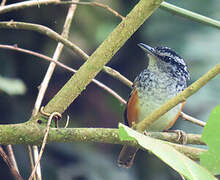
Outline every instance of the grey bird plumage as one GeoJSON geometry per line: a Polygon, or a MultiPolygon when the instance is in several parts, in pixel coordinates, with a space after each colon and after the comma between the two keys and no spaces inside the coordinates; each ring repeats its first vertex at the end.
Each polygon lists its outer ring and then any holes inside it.
{"type": "MultiPolygon", "coordinates": [[[[147,55],[149,59],[148,67],[139,74],[134,81],[133,85],[133,89],[130,97],[128,101],[127,107],[125,111],[124,117],[126,125],[130,125],[134,122],[139,122],[146,118],[150,114],[170,99],[175,96],[180,92],[184,90],[187,86],[186,82],[190,77],[186,64],[182,58],[174,51],[167,47],[159,47],[153,48],[140,42],[140,44],[138,44],[144,51],[147,55]],[[133,114],[138,114],[137,117],[131,113],[136,112],[133,114]],[[135,94],[136,97],[131,97],[135,94]],[[134,112],[134,108],[136,109],[134,112]]],[[[172,127],[179,115],[183,107],[184,103],[176,106],[169,111],[158,119],[145,130],[150,131],[160,131],[167,130],[172,127]]],[[[118,162],[119,166],[126,167],[130,167],[133,163],[134,157],[137,149],[133,147],[124,146],[119,156],[118,162]]]]}

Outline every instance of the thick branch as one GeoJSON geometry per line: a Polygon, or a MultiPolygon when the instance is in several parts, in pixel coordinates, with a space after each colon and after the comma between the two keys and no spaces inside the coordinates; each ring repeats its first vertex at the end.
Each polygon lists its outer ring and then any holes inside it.
{"type": "MultiPolygon", "coordinates": [[[[119,135],[119,129],[101,128],[50,128],[49,136],[47,141],[48,143],[57,142],[90,142],[88,143],[95,142],[104,143],[128,145],[135,146],[139,147],[137,143],[134,141],[125,142],[120,140],[119,135]]],[[[46,126],[40,126],[35,123],[22,123],[24,124],[4,125],[0,125],[0,144],[35,144],[40,145],[44,137],[46,126]],[[7,135],[10,134],[10,136],[7,135]]],[[[171,144],[174,148],[190,157],[190,158],[198,160],[200,154],[205,150],[186,146],[174,144],[171,144]]],[[[158,137],[162,139],[167,138],[175,142],[178,138],[175,133],[148,133],[152,137],[158,137]]],[[[188,135],[187,142],[192,142],[196,139],[201,138],[197,135],[188,135]]]]}
{"type": "Polygon", "coordinates": [[[55,112],[63,113],[67,108],[78,96],[86,87],[96,75],[100,72],[103,67],[121,47],[127,40],[153,12],[157,8],[158,8],[162,0],[155,0],[157,1],[149,0],[150,1],[141,0],[119,25],[113,31],[99,47],[80,68],[74,75],[57,94],[50,102],[46,105],[44,110],[49,113],[55,112]]]}
{"type": "Polygon", "coordinates": [[[168,3],[167,2],[163,2],[160,7],[165,10],[182,17],[184,17],[191,20],[204,24],[209,26],[214,27],[218,29],[220,29],[220,21],[215,20],[213,19],[199,14],[182,8],[176,6],[168,3]]]}

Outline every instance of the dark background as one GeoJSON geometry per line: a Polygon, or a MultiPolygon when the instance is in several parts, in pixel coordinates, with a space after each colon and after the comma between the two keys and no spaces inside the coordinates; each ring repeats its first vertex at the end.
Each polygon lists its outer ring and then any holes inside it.
{"type": "MultiPolygon", "coordinates": [[[[152,46],[167,46],[172,48],[185,59],[191,74],[190,84],[219,62],[220,53],[219,48],[220,37],[218,30],[171,14],[159,8],[139,29],[126,43],[107,65],[118,71],[129,79],[133,81],[137,74],[147,66],[147,60],[137,44],[142,42],[152,46]]],[[[78,180],[111,180],[115,179],[126,180],[142,179],[163,180],[170,180],[181,179],[178,174],[152,155],[139,151],[136,157],[134,166],[130,169],[121,169],[117,167],[116,161],[121,145],[72,143],[66,144],[57,143],[47,145],[41,162],[43,179],[51,180],[65,179],[78,180]]],[[[0,89],[0,104],[1,124],[21,123],[26,121],[30,118],[38,92],[37,88],[40,84],[48,67],[48,63],[35,57],[26,54],[0,49],[0,77],[18,78],[26,84],[26,93],[22,95],[10,95],[0,89]]],[[[102,89],[91,83],[65,112],[71,117],[70,127],[103,127],[116,128],[119,122],[123,122],[123,114],[124,106],[102,89]]],[[[86,6],[78,6],[72,24],[69,39],[91,56],[94,51],[121,20],[102,8],[86,6]]],[[[0,15],[0,21],[20,21],[41,24],[49,27],[61,34],[68,6],[58,6],[50,5],[30,8],[0,15]]],[[[52,57],[57,43],[43,35],[34,32],[19,30],[0,29],[0,44],[16,44],[20,47],[35,51],[52,57]]],[[[219,102],[220,77],[216,77],[197,93],[188,99],[184,111],[189,114],[206,122],[210,112],[219,102]]],[[[175,2],[179,6],[194,11],[215,19],[219,19],[220,13],[220,3],[216,0],[205,1],[205,0],[191,2],[187,1],[175,2]]],[[[72,75],[67,71],[57,67],[51,81],[43,102],[43,106],[53,97],[72,75]]],[[[102,72],[96,78],[116,91],[124,98],[128,97],[130,89],[118,81],[102,72]]],[[[15,153],[22,176],[26,179],[30,175],[29,163],[25,147],[21,144],[15,147],[15,153]]],[[[107,4],[124,16],[129,12],[138,1],[112,1],[99,1],[107,4]]],[[[76,69],[83,64],[83,60],[74,54],[65,47],[60,59],[65,64],[76,69]]],[[[180,119],[173,129],[181,129],[188,133],[202,133],[202,128],[180,119]]],[[[0,169],[1,179],[12,179],[9,170],[1,158],[0,169]]],[[[9,1],[10,4],[18,1],[9,1]]]]}

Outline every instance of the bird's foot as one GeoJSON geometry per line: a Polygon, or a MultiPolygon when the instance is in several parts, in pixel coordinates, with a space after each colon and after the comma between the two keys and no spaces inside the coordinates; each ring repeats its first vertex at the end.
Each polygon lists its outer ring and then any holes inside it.
{"type": "Polygon", "coordinates": [[[185,144],[187,143],[187,137],[186,133],[182,130],[167,130],[163,132],[172,132],[177,134],[178,136],[177,141],[184,145],[185,144]]]}

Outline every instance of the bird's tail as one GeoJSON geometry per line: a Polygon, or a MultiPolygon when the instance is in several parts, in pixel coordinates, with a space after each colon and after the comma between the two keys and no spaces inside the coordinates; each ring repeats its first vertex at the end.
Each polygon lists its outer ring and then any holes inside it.
{"type": "Polygon", "coordinates": [[[123,147],[119,155],[118,159],[118,163],[119,167],[121,167],[128,168],[132,166],[135,156],[135,155],[138,150],[137,148],[129,146],[123,146],[123,147]]]}

